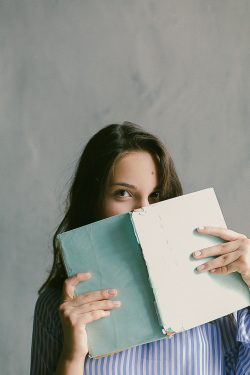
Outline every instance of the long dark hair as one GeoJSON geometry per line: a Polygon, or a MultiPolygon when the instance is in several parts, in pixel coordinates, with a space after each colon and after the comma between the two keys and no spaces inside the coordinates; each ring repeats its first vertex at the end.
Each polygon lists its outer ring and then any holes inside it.
{"type": "Polygon", "coordinates": [[[66,206],[65,215],[53,237],[54,260],[52,268],[48,277],[39,290],[39,294],[49,286],[61,287],[63,282],[67,277],[60,254],[58,243],[56,236],[60,233],[91,223],[97,220],[96,214],[104,192],[108,174],[118,157],[125,153],[138,150],[147,151],[158,160],[158,164],[160,180],[160,200],[172,198],[183,194],[182,187],[176,172],[172,158],[166,148],[156,136],[145,131],[141,126],[128,122],[121,124],[112,124],[103,128],[90,139],[83,151],[78,163],[66,201],[66,206]]]}

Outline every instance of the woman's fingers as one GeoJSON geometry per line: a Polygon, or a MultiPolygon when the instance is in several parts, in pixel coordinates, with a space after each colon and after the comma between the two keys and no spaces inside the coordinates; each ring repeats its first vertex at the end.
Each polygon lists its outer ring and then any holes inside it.
{"type": "MultiPolygon", "coordinates": [[[[206,227],[197,228],[198,232],[202,234],[207,234],[219,237],[225,240],[230,241],[220,244],[216,245],[206,248],[195,251],[193,255],[196,259],[200,259],[210,257],[217,257],[197,267],[197,271],[210,271],[219,268],[225,271],[225,267],[234,262],[241,257],[244,258],[249,251],[249,241],[247,237],[243,234],[224,228],[206,226],[206,227]]],[[[239,271],[241,274],[241,266],[239,271]]],[[[227,271],[229,268],[227,266],[227,271]]],[[[241,264],[242,262],[238,263],[241,264]]]]}
{"type": "Polygon", "coordinates": [[[79,273],[65,280],[63,285],[62,296],[62,302],[66,302],[71,300],[74,298],[75,288],[75,287],[79,282],[88,280],[91,276],[91,274],[89,273],[79,273]]]}
{"type": "Polygon", "coordinates": [[[226,241],[232,241],[236,240],[240,238],[247,238],[244,234],[238,233],[232,230],[226,228],[214,227],[208,226],[204,226],[206,227],[201,227],[197,228],[198,233],[211,235],[219,237],[225,240],[226,241]]]}
{"type": "Polygon", "coordinates": [[[110,311],[98,310],[94,310],[96,311],[87,312],[89,313],[84,313],[82,316],[82,322],[83,324],[87,324],[91,322],[105,317],[110,316],[110,311]]]}
{"type": "Polygon", "coordinates": [[[112,298],[117,295],[117,290],[115,289],[103,289],[105,290],[100,290],[96,291],[88,292],[78,296],[77,298],[76,296],[72,302],[73,307],[74,306],[77,306],[91,302],[95,301],[106,300],[112,298]]]}
{"type": "Polygon", "coordinates": [[[233,272],[237,272],[240,273],[243,279],[250,288],[250,241],[244,234],[238,233],[228,229],[212,227],[205,227],[202,229],[196,229],[202,234],[207,234],[216,236],[228,241],[228,242],[203,249],[195,251],[193,255],[196,259],[200,259],[208,257],[215,256],[216,258],[212,259],[196,268],[197,272],[211,272],[215,274],[222,274],[226,275],[233,272]]]}
{"type": "Polygon", "coordinates": [[[87,281],[91,277],[91,273],[79,273],[74,276],[69,278],[64,281],[62,295],[62,301],[59,307],[59,313],[63,328],[64,336],[64,352],[74,356],[79,355],[85,355],[88,351],[88,344],[87,339],[86,324],[102,318],[110,316],[110,310],[120,307],[121,303],[120,301],[111,301],[110,299],[117,294],[117,290],[103,290],[88,292],[80,296],[75,296],[75,288],[78,283],[82,281],[87,281]]]}
{"type": "Polygon", "coordinates": [[[72,300],[67,300],[60,305],[59,309],[62,319],[68,327],[73,327],[79,330],[85,327],[85,325],[93,321],[106,317],[110,315],[110,310],[112,310],[121,307],[121,301],[112,301],[107,299],[101,300],[95,300],[103,295],[103,291],[95,292],[87,293],[87,299],[92,302],[87,302],[83,303],[84,299],[84,295],[76,297],[72,300]]]}
{"type": "Polygon", "coordinates": [[[209,257],[213,256],[217,256],[233,252],[238,249],[241,243],[241,240],[240,239],[233,241],[224,243],[222,244],[215,245],[207,248],[201,249],[199,250],[194,252],[193,255],[195,258],[200,259],[209,257]]]}
{"type": "Polygon", "coordinates": [[[241,251],[234,251],[220,256],[207,262],[197,267],[197,271],[202,271],[202,272],[206,271],[210,271],[215,269],[216,268],[228,266],[230,264],[234,262],[238,259],[239,259],[241,255],[241,251]]]}
{"type": "Polygon", "coordinates": [[[88,311],[81,311],[84,310],[88,310],[82,306],[78,308],[73,308],[70,304],[64,303],[59,307],[59,310],[62,318],[66,323],[68,325],[72,327],[80,327],[84,328],[85,325],[90,322],[101,318],[110,315],[110,311],[101,310],[99,309],[88,311]]]}
{"type": "Polygon", "coordinates": [[[88,292],[79,296],[74,296],[75,288],[78,283],[82,281],[87,281],[91,277],[91,273],[79,273],[65,280],[63,287],[62,298],[62,302],[59,308],[61,316],[73,326],[80,323],[82,324],[86,324],[94,320],[110,315],[110,310],[117,308],[121,306],[121,301],[111,301],[110,299],[114,297],[117,293],[117,289],[108,289],[88,292]]]}
{"type": "Polygon", "coordinates": [[[103,300],[102,301],[98,301],[82,304],[79,305],[74,307],[74,308],[77,312],[78,310],[80,314],[87,312],[89,312],[99,310],[109,310],[117,308],[121,306],[121,301],[103,300]]]}

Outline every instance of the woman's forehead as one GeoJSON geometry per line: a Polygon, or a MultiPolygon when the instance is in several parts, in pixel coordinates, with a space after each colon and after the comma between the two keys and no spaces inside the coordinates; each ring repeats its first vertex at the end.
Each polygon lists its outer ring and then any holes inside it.
{"type": "Polygon", "coordinates": [[[130,180],[135,181],[140,181],[140,179],[146,180],[148,178],[154,178],[156,181],[158,177],[158,173],[157,164],[155,158],[153,158],[151,154],[145,151],[134,151],[125,154],[118,158],[111,169],[109,177],[109,181],[111,184],[119,180],[124,180],[123,182],[129,182],[130,180]]]}

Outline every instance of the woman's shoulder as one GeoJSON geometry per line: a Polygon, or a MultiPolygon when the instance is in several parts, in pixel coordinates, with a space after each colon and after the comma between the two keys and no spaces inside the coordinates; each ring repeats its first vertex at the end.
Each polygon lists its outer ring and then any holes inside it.
{"type": "Polygon", "coordinates": [[[52,310],[57,309],[60,303],[61,296],[62,290],[61,292],[61,288],[51,287],[53,286],[47,286],[45,290],[40,293],[37,299],[36,304],[36,309],[39,311],[46,309],[48,309],[52,310]]]}
{"type": "Polygon", "coordinates": [[[59,307],[61,299],[61,288],[57,288],[48,286],[44,291],[40,293],[38,297],[36,302],[34,315],[34,319],[41,323],[42,325],[54,330],[61,331],[61,326],[59,314],[59,307]]]}
{"type": "Polygon", "coordinates": [[[58,309],[61,297],[61,290],[53,287],[47,287],[38,297],[35,306],[33,325],[31,360],[30,374],[54,374],[58,359],[62,350],[63,342],[63,332],[58,309]]]}

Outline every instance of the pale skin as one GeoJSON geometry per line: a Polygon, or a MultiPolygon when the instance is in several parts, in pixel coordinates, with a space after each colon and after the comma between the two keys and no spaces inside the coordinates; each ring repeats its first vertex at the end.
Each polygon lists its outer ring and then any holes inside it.
{"type": "MultiPolygon", "coordinates": [[[[74,296],[75,288],[78,283],[89,279],[92,274],[80,273],[64,281],[62,296],[62,302],[59,308],[60,316],[64,333],[64,345],[58,365],[56,375],[76,374],[83,375],[85,358],[88,352],[88,344],[86,330],[86,325],[92,321],[107,317],[112,314],[112,310],[122,307],[122,302],[111,300],[119,294],[115,288],[111,294],[106,289],[87,293],[77,297],[74,296]]],[[[104,199],[100,208],[99,219],[127,212],[144,207],[159,201],[159,180],[156,161],[149,153],[142,151],[135,151],[124,155],[116,162],[107,182],[104,199]]],[[[194,258],[199,259],[216,256],[204,264],[204,268],[198,267],[197,272],[212,272],[216,274],[228,274],[232,272],[239,272],[246,284],[250,287],[250,240],[244,235],[228,229],[207,226],[197,230],[201,234],[207,234],[219,237],[228,242],[204,249],[200,249],[193,253],[194,258]]]]}

